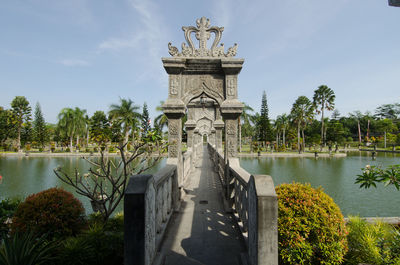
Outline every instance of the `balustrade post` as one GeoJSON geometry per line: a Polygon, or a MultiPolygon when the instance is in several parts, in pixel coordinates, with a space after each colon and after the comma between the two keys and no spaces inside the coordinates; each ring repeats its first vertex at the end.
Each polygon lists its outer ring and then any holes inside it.
{"type": "Polygon", "coordinates": [[[278,265],[278,202],[274,187],[273,181],[271,177],[266,175],[258,175],[254,176],[251,176],[248,185],[248,247],[250,264],[255,265],[259,264],[272,265],[278,265]]]}
{"type": "Polygon", "coordinates": [[[147,265],[151,264],[155,256],[156,250],[155,205],[155,198],[154,179],[152,175],[137,175],[130,178],[126,190],[124,200],[124,265],[131,265],[137,264],[142,265],[147,265]]]}

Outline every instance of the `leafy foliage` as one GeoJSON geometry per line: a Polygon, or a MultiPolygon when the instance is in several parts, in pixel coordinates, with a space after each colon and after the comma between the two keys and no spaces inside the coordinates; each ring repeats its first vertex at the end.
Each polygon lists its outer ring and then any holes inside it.
{"type": "Polygon", "coordinates": [[[31,108],[27,99],[23,96],[16,96],[11,103],[12,110],[15,115],[16,119],[17,129],[18,127],[18,133],[17,144],[18,152],[21,148],[21,132],[23,125],[24,122],[29,122],[31,118],[31,108]]]}
{"type": "Polygon", "coordinates": [[[269,118],[269,111],[268,107],[266,94],[265,91],[263,91],[261,107],[260,114],[257,119],[256,124],[257,132],[257,136],[259,141],[269,141],[273,140],[273,136],[272,129],[269,118]]]}
{"type": "Polygon", "coordinates": [[[85,224],[84,213],[84,209],[82,203],[73,196],[72,193],[66,191],[60,188],[52,188],[29,196],[19,205],[14,215],[12,226],[13,231],[34,231],[40,234],[47,234],[50,238],[59,237],[63,237],[76,234],[82,229],[85,224]]]}
{"type": "Polygon", "coordinates": [[[128,141],[129,133],[131,129],[135,129],[137,127],[138,119],[140,118],[140,114],[137,112],[139,108],[138,106],[134,105],[134,102],[130,99],[125,99],[121,98],[120,100],[120,104],[111,104],[109,114],[112,120],[113,121],[118,120],[121,125],[123,124],[123,128],[125,136],[124,143],[124,144],[128,143],[128,141]]]}
{"type": "Polygon", "coordinates": [[[54,259],[52,254],[57,244],[50,242],[46,240],[44,236],[37,238],[34,233],[30,232],[23,233],[17,232],[10,237],[5,239],[3,244],[0,247],[0,265],[32,265],[51,264],[51,261],[54,259]]]}
{"type": "Polygon", "coordinates": [[[143,105],[142,113],[140,119],[141,117],[141,122],[142,136],[145,136],[150,130],[151,129],[150,122],[149,114],[147,105],[145,102],[143,105]]]}
{"type": "Polygon", "coordinates": [[[384,182],[385,186],[394,185],[398,191],[400,188],[400,165],[394,165],[390,166],[385,169],[379,168],[381,167],[367,165],[365,168],[362,168],[363,172],[358,176],[355,183],[360,184],[360,188],[369,188],[372,186],[376,188],[376,183],[384,182]]]}
{"type": "Polygon", "coordinates": [[[333,110],[334,108],[335,95],[332,89],[326,86],[327,85],[322,85],[318,87],[318,89],[314,91],[313,101],[313,105],[318,114],[321,113],[321,137],[322,143],[325,143],[326,137],[324,127],[324,110],[333,110]]]}
{"type": "Polygon", "coordinates": [[[90,122],[89,132],[90,130],[90,139],[100,145],[103,145],[111,139],[111,130],[110,123],[107,117],[103,111],[96,111],[91,118],[89,124],[90,122]]]}
{"type": "Polygon", "coordinates": [[[276,188],[278,199],[278,218],[279,248],[280,264],[341,264],[347,249],[346,230],[343,218],[339,208],[329,196],[323,192],[322,188],[314,189],[308,184],[293,183],[291,184],[282,184],[276,188]]]}
{"type": "Polygon", "coordinates": [[[80,264],[84,265],[89,264],[101,265],[116,264],[123,264],[123,218],[124,220],[123,214],[117,213],[114,217],[110,218],[106,224],[103,223],[102,215],[98,213],[94,213],[89,216],[89,229],[75,237],[69,237],[63,242],[60,250],[58,264],[72,264],[70,265],[80,264]]]}
{"type": "Polygon", "coordinates": [[[11,220],[17,208],[21,201],[18,199],[7,199],[0,201],[0,240],[6,237],[6,236],[9,232],[11,220]]]}
{"type": "Polygon", "coordinates": [[[37,103],[35,109],[33,125],[34,139],[36,141],[40,144],[41,147],[43,147],[45,143],[48,139],[48,133],[44,118],[42,113],[41,108],[39,103],[37,103]]]}
{"type": "Polygon", "coordinates": [[[293,105],[290,114],[292,122],[297,125],[297,130],[298,148],[299,152],[301,151],[300,144],[300,136],[303,140],[303,152],[305,149],[305,139],[304,130],[307,125],[311,122],[314,116],[314,109],[311,101],[305,96],[299,96],[293,105]],[[300,135],[300,130],[302,133],[302,138],[300,135]]]}
{"type": "Polygon", "coordinates": [[[345,257],[345,264],[352,265],[356,265],[361,263],[365,264],[386,265],[400,265],[400,232],[390,225],[382,222],[377,222],[373,224],[370,224],[358,217],[350,217],[350,222],[346,225],[349,231],[348,238],[348,242],[349,250],[345,257]]]}

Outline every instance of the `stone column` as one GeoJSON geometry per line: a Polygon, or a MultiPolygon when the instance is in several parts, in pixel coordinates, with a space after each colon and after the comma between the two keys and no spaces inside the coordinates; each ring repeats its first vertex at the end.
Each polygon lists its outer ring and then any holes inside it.
{"type": "Polygon", "coordinates": [[[193,150],[194,142],[194,137],[193,139],[194,134],[194,130],[196,126],[196,122],[193,120],[187,120],[185,124],[185,126],[187,134],[187,144],[188,150],[193,150]]]}
{"type": "Polygon", "coordinates": [[[226,162],[230,158],[237,157],[238,139],[238,118],[242,112],[243,104],[237,100],[226,100],[221,104],[221,109],[222,115],[225,121],[225,143],[224,156],[226,162]]]}
{"type": "Polygon", "coordinates": [[[221,119],[214,121],[215,135],[215,149],[219,152],[221,153],[222,151],[222,129],[223,129],[225,125],[223,121],[221,119]]]}
{"type": "Polygon", "coordinates": [[[216,131],[213,127],[211,130],[211,132],[208,137],[209,137],[209,140],[208,140],[211,145],[215,148],[216,148],[216,131]]]}
{"type": "Polygon", "coordinates": [[[242,68],[243,60],[224,60],[221,62],[221,66],[225,74],[225,101],[221,105],[221,114],[224,119],[225,123],[225,161],[227,162],[229,158],[237,156],[238,138],[238,118],[242,112],[244,106],[238,99],[237,78],[242,68]]]}
{"type": "Polygon", "coordinates": [[[169,141],[168,150],[168,159],[176,159],[177,166],[178,180],[178,185],[181,186],[183,185],[183,162],[181,149],[182,147],[182,120],[181,120],[185,113],[185,109],[184,104],[180,99],[173,99],[169,98],[162,107],[164,112],[168,119],[168,143],[169,141]]]}

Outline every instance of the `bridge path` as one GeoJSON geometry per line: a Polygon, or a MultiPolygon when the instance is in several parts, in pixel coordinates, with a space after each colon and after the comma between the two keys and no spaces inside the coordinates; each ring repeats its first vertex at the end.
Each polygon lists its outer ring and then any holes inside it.
{"type": "Polygon", "coordinates": [[[203,154],[196,163],[196,167],[188,178],[185,188],[186,195],[183,198],[180,211],[173,215],[160,250],[161,254],[165,257],[165,265],[205,264],[210,265],[231,265],[240,264],[240,253],[245,252],[245,247],[238,230],[234,224],[232,215],[225,213],[222,200],[222,188],[217,175],[213,169],[213,162],[211,161],[206,147],[203,147],[203,154]]]}

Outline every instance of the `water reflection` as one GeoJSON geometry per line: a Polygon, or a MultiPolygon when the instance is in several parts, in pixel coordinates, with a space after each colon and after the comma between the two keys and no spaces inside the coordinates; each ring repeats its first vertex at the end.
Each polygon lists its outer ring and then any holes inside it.
{"type": "Polygon", "coordinates": [[[241,166],[251,173],[256,174],[266,174],[271,175],[274,180],[275,185],[286,183],[296,182],[309,183],[314,187],[322,186],[326,193],[330,195],[340,207],[344,215],[379,216],[400,216],[400,192],[391,186],[378,185],[378,188],[360,189],[358,184],[354,184],[357,174],[361,174],[361,170],[366,164],[381,166],[385,167],[389,165],[400,164],[400,155],[390,153],[378,153],[375,161],[372,158],[372,154],[365,152],[353,152],[348,154],[348,157],[339,157],[325,158],[327,157],[311,158],[278,157],[274,158],[267,157],[259,158],[240,158],[241,166]]]}
{"type": "MultiPolygon", "coordinates": [[[[60,181],[52,170],[61,165],[66,172],[73,173],[77,169],[80,174],[86,173],[90,167],[89,163],[83,159],[78,157],[0,157],[0,174],[2,177],[2,183],[0,183],[0,200],[9,197],[15,197],[24,198],[31,194],[53,187],[62,187],[67,190],[74,193],[83,203],[87,213],[91,213],[91,208],[89,200],[87,198],[75,193],[74,189],[68,185],[60,181]]],[[[166,161],[163,159],[153,168],[146,173],[152,173],[164,166],[166,161]]],[[[122,205],[117,209],[122,210],[122,205]]]]}

